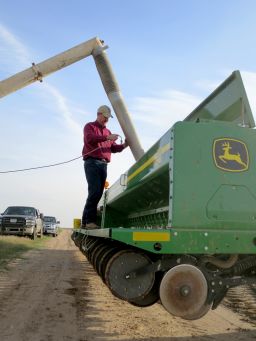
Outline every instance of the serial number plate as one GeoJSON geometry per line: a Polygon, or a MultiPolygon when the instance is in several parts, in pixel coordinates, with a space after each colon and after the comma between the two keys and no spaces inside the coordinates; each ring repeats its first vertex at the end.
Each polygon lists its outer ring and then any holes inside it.
{"type": "Polygon", "coordinates": [[[10,221],[12,223],[16,223],[17,221],[17,219],[15,218],[11,218],[10,221]]]}

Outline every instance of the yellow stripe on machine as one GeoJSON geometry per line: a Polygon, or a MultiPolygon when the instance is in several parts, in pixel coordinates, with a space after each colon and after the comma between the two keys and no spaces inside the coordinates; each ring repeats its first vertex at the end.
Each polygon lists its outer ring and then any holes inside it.
{"type": "Polygon", "coordinates": [[[152,232],[146,231],[148,232],[133,232],[133,241],[170,241],[170,233],[168,232],[152,232]]]}
{"type": "Polygon", "coordinates": [[[140,173],[150,165],[156,161],[157,159],[161,157],[161,155],[168,151],[170,148],[170,143],[169,143],[158,149],[158,151],[143,164],[128,177],[128,182],[140,173]]]}

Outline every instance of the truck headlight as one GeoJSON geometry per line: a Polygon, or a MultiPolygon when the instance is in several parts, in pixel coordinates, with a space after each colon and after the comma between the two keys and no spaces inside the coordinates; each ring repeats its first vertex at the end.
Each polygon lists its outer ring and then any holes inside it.
{"type": "Polygon", "coordinates": [[[26,225],[30,227],[35,225],[35,220],[33,219],[26,219],[26,225]]]}

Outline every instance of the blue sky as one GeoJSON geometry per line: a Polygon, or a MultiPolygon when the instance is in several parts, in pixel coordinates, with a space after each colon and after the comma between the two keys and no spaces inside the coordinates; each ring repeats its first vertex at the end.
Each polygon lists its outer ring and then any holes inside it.
{"type": "MultiPolygon", "coordinates": [[[[256,2],[252,0],[214,0],[173,0],[85,1],[27,1],[10,0],[1,2],[0,23],[0,80],[4,79],[31,66],[32,62],[38,63],[87,40],[97,36],[109,46],[107,52],[142,145],[145,151],[162,136],[164,132],[178,120],[182,120],[234,70],[241,71],[253,113],[256,113],[255,93],[256,89],[256,33],[256,2]]],[[[89,57],[45,78],[43,83],[35,83],[1,99],[0,171],[40,166],[68,160],[80,156],[82,147],[82,132],[84,124],[95,119],[97,106],[109,103],[96,70],[93,59],[89,57]]],[[[21,173],[0,174],[0,212],[10,205],[34,205],[47,215],[56,215],[64,226],[71,227],[73,219],[80,217],[86,197],[86,183],[81,159],[62,166],[21,173]]],[[[114,155],[108,169],[111,184],[134,163],[131,152],[127,149],[123,153],[114,155]]],[[[115,117],[108,125],[111,131],[123,135],[115,117]]]]}

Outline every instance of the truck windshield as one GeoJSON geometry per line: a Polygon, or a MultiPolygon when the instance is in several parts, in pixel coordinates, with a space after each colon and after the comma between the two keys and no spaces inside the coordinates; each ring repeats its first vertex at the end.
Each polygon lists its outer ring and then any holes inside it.
{"type": "Polygon", "coordinates": [[[56,218],[55,217],[45,216],[44,218],[44,222],[47,222],[56,223],[56,218]]]}
{"type": "Polygon", "coordinates": [[[30,207],[8,207],[4,213],[4,215],[23,215],[36,216],[36,210],[34,208],[30,207]]]}

